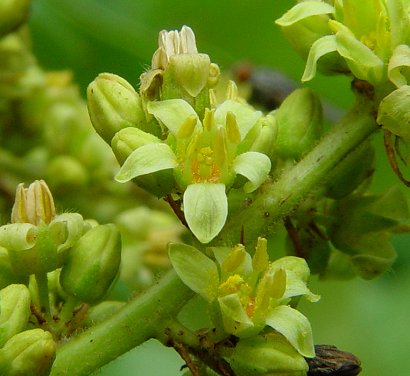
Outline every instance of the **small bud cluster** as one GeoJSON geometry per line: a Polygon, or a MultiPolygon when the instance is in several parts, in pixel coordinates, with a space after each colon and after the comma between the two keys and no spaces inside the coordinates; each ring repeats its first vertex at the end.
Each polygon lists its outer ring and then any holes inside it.
{"type": "Polygon", "coordinates": [[[278,159],[300,159],[316,142],[321,135],[321,107],[317,98],[308,90],[297,91],[289,97],[277,112],[265,116],[238,97],[236,85],[230,81],[222,100],[218,100],[214,89],[219,73],[216,65],[210,62],[208,55],[198,53],[194,35],[191,29],[184,26],[181,31],[161,32],[159,38],[159,46],[152,59],[152,68],[141,76],[141,85],[139,94],[122,78],[112,74],[102,73],[88,87],[88,107],[94,128],[111,147],[122,167],[116,177],[118,182],[127,182],[131,180],[144,189],[160,197],[171,195],[175,201],[181,201],[184,218],[193,234],[203,243],[209,243],[223,229],[228,213],[228,194],[232,188],[242,188],[245,194],[255,192],[268,178],[273,163],[278,159]]]}
{"type": "Polygon", "coordinates": [[[48,375],[55,356],[56,344],[60,337],[70,335],[69,321],[73,318],[73,308],[84,303],[94,305],[104,298],[118,273],[121,257],[120,233],[113,224],[100,225],[84,220],[80,214],[74,213],[57,214],[51,192],[44,181],[35,181],[26,189],[22,183],[17,187],[15,203],[12,210],[11,223],[0,227],[1,274],[0,307],[0,374],[9,375],[48,375]],[[36,323],[39,328],[33,329],[30,323],[36,323]]]}

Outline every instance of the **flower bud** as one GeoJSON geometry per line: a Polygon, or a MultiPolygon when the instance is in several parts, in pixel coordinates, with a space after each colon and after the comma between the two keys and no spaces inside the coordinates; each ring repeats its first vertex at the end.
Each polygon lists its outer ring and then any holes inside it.
{"type": "Polygon", "coordinates": [[[70,251],[62,268],[60,278],[60,282],[64,290],[69,294],[74,296],[80,300],[87,303],[96,303],[104,297],[115,278],[119,269],[121,257],[121,244],[119,232],[113,223],[105,225],[100,225],[92,228],[80,238],[70,251]]]}
{"type": "Polygon", "coordinates": [[[288,96],[277,111],[276,116],[278,131],[275,145],[275,149],[278,154],[285,158],[290,158],[299,159],[315,145],[322,133],[322,108],[319,98],[307,87],[302,89],[297,89],[288,96]]]}
{"type": "Polygon", "coordinates": [[[24,329],[27,324],[30,313],[30,293],[27,287],[21,284],[14,284],[3,288],[0,292],[0,347],[4,345],[10,338],[24,329]]]}
{"type": "Polygon", "coordinates": [[[143,131],[137,128],[128,127],[123,129],[116,133],[111,142],[112,149],[119,163],[122,165],[132,152],[144,145],[162,142],[157,137],[149,133],[143,131]]]}
{"type": "Polygon", "coordinates": [[[0,351],[0,374],[11,376],[48,376],[55,357],[56,349],[56,344],[49,332],[37,328],[37,329],[28,330],[15,335],[8,341],[0,351]]]}
{"type": "Polygon", "coordinates": [[[30,0],[8,0],[0,2],[0,37],[5,35],[19,27],[22,23],[26,21],[28,17],[29,9],[31,2],[30,0]]]}
{"type": "Polygon", "coordinates": [[[30,223],[34,225],[37,225],[42,222],[49,224],[55,215],[55,209],[53,197],[46,183],[42,180],[35,180],[28,188],[24,188],[24,184],[22,183],[18,185],[16,192],[15,202],[12,209],[11,220],[14,223],[30,223]]]}
{"type": "Polygon", "coordinates": [[[106,73],[102,73],[88,86],[87,93],[89,114],[93,125],[98,134],[108,143],[110,143],[115,133],[124,128],[129,127],[138,127],[145,128],[145,116],[139,95],[127,81],[117,75],[106,73]]]}
{"type": "Polygon", "coordinates": [[[305,360],[286,340],[283,336],[275,333],[264,334],[245,339],[240,339],[232,353],[228,358],[229,363],[235,374],[243,376],[258,376],[256,375],[272,376],[276,375],[281,376],[304,376],[309,368],[305,360]]]}

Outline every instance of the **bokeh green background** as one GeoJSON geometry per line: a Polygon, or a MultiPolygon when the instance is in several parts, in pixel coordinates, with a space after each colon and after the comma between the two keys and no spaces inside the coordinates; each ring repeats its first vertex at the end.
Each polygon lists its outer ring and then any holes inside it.
{"type": "MultiPolygon", "coordinates": [[[[207,53],[223,69],[227,69],[239,61],[249,61],[259,66],[268,66],[280,71],[297,80],[303,72],[303,62],[288,45],[273,21],[294,3],[289,0],[175,0],[33,0],[31,20],[34,50],[42,66],[51,70],[72,69],[83,94],[87,85],[99,73],[105,71],[119,74],[136,86],[140,74],[149,63],[153,52],[156,48],[158,31],[162,29],[178,29],[184,24],[191,26],[196,33],[199,50],[207,53]]],[[[314,304],[304,304],[302,308],[312,322],[316,343],[334,344],[343,349],[351,351],[361,358],[364,370],[362,376],[409,376],[410,372],[410,260],[409,252],[410,235],[399,235],[394,240],[400,256],[392,271],[375,281],[312,281],[312,290],[322,295],[321,302],[314,304]]],[[[183,363],[171,349],[166,349],[154,341],[150,341],[120,358],[95,374],[106,376],[114,375],[173,376],[180,374],[179,369],[183,363]]],[[[352,101],[348,78],[319,76],[309,85],[325,98],[343,108],[347,108],[352,101]]],[[[375,179],[374,191],[380,192],[396,180],[388,167],[384,157],[380,139],[376,137],[375,142],[378,149],[378,169],[375,179]]]]}

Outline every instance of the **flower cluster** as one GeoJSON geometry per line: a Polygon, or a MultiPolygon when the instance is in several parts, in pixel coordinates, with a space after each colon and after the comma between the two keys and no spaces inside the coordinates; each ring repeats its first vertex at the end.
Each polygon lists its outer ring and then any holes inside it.
{"type": "Polygon", "coordinates": [[[195,38],[191,29],[185,26],[180,31],[160,32],[159,47],[153,57],[151,69],[142,75],[140,93],[136,92],[128,82],[117,76],[103,73],[88,87],[88,103],[91,119],[96,130],[111,146],[122,167],[116,176],[116,181],[125,182],[132,180],[145,189],[160,197],[173,194],[182,199],[182,208],[187,224],[194,235],[203,243],[208,243],[220,232],[225,223],[228,212],[227,192],[233,187],[242,187],[246,193],[255,191],[267,178],[271,167],[271,160],[264,152],[269,150],[275,134],[275,126],[273,117],[263,117],[261,113],[239,99],[235,85],[230,83],[224,100],[219,104],[213,90],[219,74],[217,66],[210,62],[209,56],[197,52],[195,38]],[[262,143],[258,136],[262,129],[266,138],[262,143]]]}
{"type": "Polygon", "coordinates": [[[270,263],[267,251],[267,243],[265,239],[259,238],[253,258],[245,250],[244,245],[238,245],[232,249],[226,248],[210,248],[215,261],[191,246],[179,244],[170,244],[169,251],[171,262],[177,273],[187,286],[200,295],[208,302],[213,311],[213,319],[216,327],[229,334],[233,334],[241,338],[247,338],[255,336],[268,326],[285,337],[290,344],[302,355],[306,357],[314,357],[314,351],[311,328],[308,319],[293,307],[296,303],[295,298],[304,296],[311,301],[317,301],[319,297],[311,292],[306,285],[310,272],[305,260],[296,257],[288,256],[270,263]]]}
{"type": "Polygon", "coordinates": [[[298,49],[304,52],[309,51],[305,70],[302,80],[307,81],[314,77],[318,60],[336,53],[341,57],[336,65],[334,59],[324,61],[324,68],[333,71],[350,71],[356,78],[367,81],[375,87],[389,79],[395,86],[400,86],[407,82],[407,68],[410,64],[409,33],[410,21],[407,2],[399,0],[368,0],[359,2],[352,0],[336,0],[331,2],[308,0],[297,4],[276,21],[285,31],[295,43],[300,43],[298,49]],[[304,39],[297,41],[294,34],[314,24],[318,24],[309,32],[310,39],[304,39]]]}

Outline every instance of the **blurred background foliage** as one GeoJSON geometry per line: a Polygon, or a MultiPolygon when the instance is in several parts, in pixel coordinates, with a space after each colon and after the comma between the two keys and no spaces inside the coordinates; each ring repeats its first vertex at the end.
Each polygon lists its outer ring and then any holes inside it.
{"type": "MultiPolygon", "coordinates": [[[[32,36],[34,51],[41,65],[48,70],[71,69],[83,95],[88,84],[101,72],[112,72],[120,75],[136,86],[139,76],[150,63],[151,55],[156,48],[158,32],[162,29],[178,29],[185,23],[195,30],[199,52],[205,52],[224,70],[230,69],[239,62],[248,61],[256,66],[271,67],[298,81],[303,71],[304,62],[289,46],[273,22],[295,2],[288,0],[205,0],[201,1],[183,0],[166,1],[162,0],[33,0],[31,19],[32,36]]],[[[357,355],[363,361],[363,376],[408,376],[410,367],[408,353],[410,338],[408,334],[410,327],[410,258],[409,253],[410,235],[399,235],[394,241],[400,256],[392,271],[375,281],[365,281],[357,279],[349,281],[312,281],[311,290],[322,295],[320,303],[305,305],[303,309],[312,322],[316,343],[334,344],[357,355]]],[[[104,376],[115,375],[172,376],[180,374],[179,369],[183,363],[173,351],[152,341],[132,351],[97,373],[104,376]]],[[[348,78],[319,76],[309,85],[328,101],[346,109],[354,98],[349,91],[350,83],[348,78]]],[[[399,184],[390,170],[385,158],[380,137],[375,137],[378,153],[377,170],[374,181],[374,191],[379,192],[394,183],[399,184]]]]}

